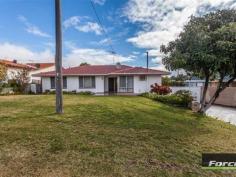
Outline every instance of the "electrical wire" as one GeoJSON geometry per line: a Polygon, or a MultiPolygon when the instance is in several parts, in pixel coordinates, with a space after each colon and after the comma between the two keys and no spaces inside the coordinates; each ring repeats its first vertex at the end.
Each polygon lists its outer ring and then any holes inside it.
{"type": "MultiPolygon", "coordinates": [[[[97,21],[101,27],[103,32],[108,40],[110,39],[105,29],[104,28],[102,23],[97,12],[94,4],[92,0],[90,0],[90,4],[92,8],[97,19],[97,21]]],[[[114,62],[114,56],[116,53],[112,44],[111,43],[110,41],[108,44],[111,50],[111,54],[113,54],[113,64],[114,62]]]]}

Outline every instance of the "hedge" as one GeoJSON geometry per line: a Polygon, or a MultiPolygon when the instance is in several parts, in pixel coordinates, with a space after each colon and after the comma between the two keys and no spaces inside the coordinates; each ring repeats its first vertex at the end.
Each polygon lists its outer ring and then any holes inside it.
{"type": "Polygon", "coordinates": [[[142,94],[142,96],[152,99],[156,101],[157,101],[167,104],[178,106],[185,107],[189,107],[190,104],[192,100],[192,97],[189,95],[185,93],[186,94],[176,94],[164,95],[160,95],[153,93],[144,93],[146,94],[142,94]]]}

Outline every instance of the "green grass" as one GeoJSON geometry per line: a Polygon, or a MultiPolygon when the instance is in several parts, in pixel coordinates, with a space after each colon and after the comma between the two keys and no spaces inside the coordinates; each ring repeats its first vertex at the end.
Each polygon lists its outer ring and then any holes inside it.
{"type": "Polygon", "coordinates": [[[194,176],[231,176],[236,174],[236,171],[231,171],[206,170],[201,168],[201,152],[236,152],[236,127],[208,117],[203,117],[188,110],[173,107],[158,103],[142,97],[102,97],[88,96],[64,95],[65,114],[57,116],[54,112],[54,95],[40,95],[36,96],[4,96],[0,97],[0,177],[7,177],[35,176],[50,177],[58,177],[81,176],[85,177],[100,176],[104,177],[135,176],[176,176],[174,177],[183,176],[189,177],[194,176]]]}

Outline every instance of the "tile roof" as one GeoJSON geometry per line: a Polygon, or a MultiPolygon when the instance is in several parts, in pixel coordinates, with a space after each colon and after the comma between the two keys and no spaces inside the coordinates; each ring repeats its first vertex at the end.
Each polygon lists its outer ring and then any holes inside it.
{"type": "Polygon", "coordinates": [[[168,75],[169,73],[165,71],[156,70],[152,69],[149,69],[141,67],[132,67],[130,68],[129,68],[121,70],[116,71],[111,73],[112,74],[148,74],[152,75],[151,74],[157,75],[161,74],[159,75],[168,75]]]}
{"type": "MultiPolygon", "coordinates": [[[[64,69],[63,67],[62,72],[62,73],[64,76],[68,76],[68,75],[72,76],[81,75],[112,75],[131,74],[138,74],[157,75],[168,75],[169,73],[164,71],[149,69],[144,68],[140,67],[133,67],[125,65],[120,65],[118,68],[117,65],[84,65],[86,66],[81,66],[64,69]]],[[[51,71],[53,72],[47,72],[33,75],[36,76],[40,76],[44,77],[51,76],[55,76],[55,71],[51,71]]]]}
{"type": "Polygon", "coordinates": [[[54,66],[56,64],[52,63],[28,63],[26,64],[37,68],[38,69],[42,69],[54,66]]]}
{"type": "Polygon", "coordinates": [[[0,59],[0,64],[2,64],[8,67],[16,68],[27,69],[31,70],[36,69],[34,66],[29,66],[31,65],[17,63],[17,61],[15,60],[12,61],[0,59]]]}

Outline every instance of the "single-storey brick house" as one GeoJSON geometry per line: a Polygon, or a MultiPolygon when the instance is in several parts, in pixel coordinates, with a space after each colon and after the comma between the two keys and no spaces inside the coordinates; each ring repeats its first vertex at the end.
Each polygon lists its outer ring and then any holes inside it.
{"type": "MultiPolygon", "coordinates": [[[[109,93],[128,94],[138,94],[150,91],[150,85],[157,83],[161,85],[161,79],[162,75],[167,75],[170,73],[163,71],[157,70],[144,68],[140,67],[131,67],[131,66],[116,64],[118,65],[87,65],[69,68],[62,70],[63,76],[63,90],[70,92],[76,92],[89,91],[101,95],[109,93]]],[[[55,71],[51,72],[46,72],[35,75],[36,76],[40,76],[42,79],[42,92],[51,91],[55,89],[55,71]]]]}

